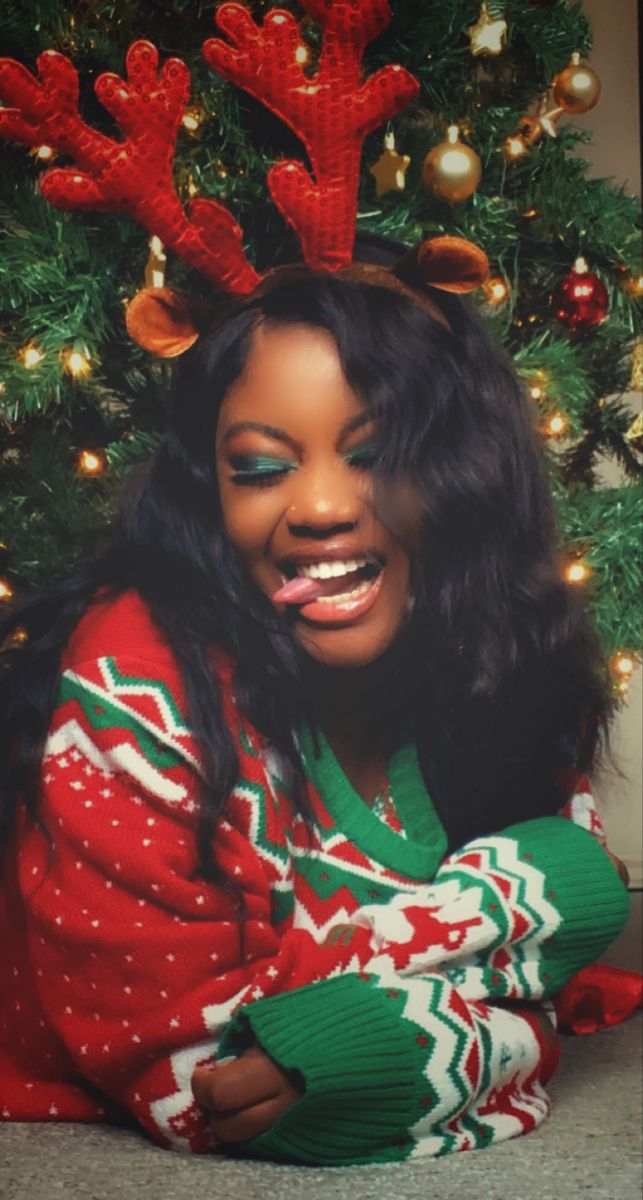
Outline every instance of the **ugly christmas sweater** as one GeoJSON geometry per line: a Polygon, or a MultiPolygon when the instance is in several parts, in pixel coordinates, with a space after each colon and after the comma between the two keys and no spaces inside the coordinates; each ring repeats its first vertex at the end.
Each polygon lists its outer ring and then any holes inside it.
{"type": "Polygon", "coordinates": [[[22,814],[6,887],[2,935],[0,1061],[0,1111],[6,1120],[120,1120],[133,1117],[164,1148],[213,1152],[207,1113],[192,1100],[192,1069],[259,1044],[280,1066],[301,1072],[306,1092],[269,1130],[234,1150],[281,1161],[323,1164],[384,1162],[484,1146],[534,1129],[550,1109],[545,1085],[558,1060],[552,996],[575,973],[602,953],[627,921],[628,893],[596,836],[601,826],[583,784],[560,815],[530,820],[470,842],[445,858],[446,839],[410,745],[394,754],[388,766],[388,802],[378,816],[353,790],[324,738],[317,758],[306,728],[298,734],[317,826],[310,833],[292,808],[278,757],[235,706],[230,659],[214,651],[225,715],[239,754],[239,777],[215,836],[216,859],[241,888],[247,913],[242,943],[230,894],[195,876],[201,757],[189,727],[177,663],[137,592],[88,609],[67,647],[42,770],[42,815],[54,844],[22,814]]]}

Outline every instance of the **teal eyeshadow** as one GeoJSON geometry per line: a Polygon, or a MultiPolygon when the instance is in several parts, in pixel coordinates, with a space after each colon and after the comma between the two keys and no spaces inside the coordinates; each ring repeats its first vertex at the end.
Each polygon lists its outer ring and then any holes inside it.
{"type": "MultiPolygon", "coordinates": [[[[231,464],[237,473],[244,474],[278,471],[295,467],[297,464],[287,460],[256,456],[238,456],[231,457],[231,464]]],[[[372,442],[356,447],[345,456],[350,460],[376,453],[378,448],[376,443],[372,442]]]]}

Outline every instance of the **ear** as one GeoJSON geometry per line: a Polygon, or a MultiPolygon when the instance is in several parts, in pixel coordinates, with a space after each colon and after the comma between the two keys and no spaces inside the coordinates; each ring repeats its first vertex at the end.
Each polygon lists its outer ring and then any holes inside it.
{"type": "Polygon", "coordinates": [[[417,249],[417,271],[423,282],[442,290],[457,293],[465,293],[476,289],[484,283],[489,273],[489,263],[486,255],[482,249],[465,239],[452,236],[442,236],[424,240],[417,249]]]}
{"type": "Polygon", "coordinates": [[[167,288],[148,287],[139,291],[128,305],[126,311],[126,325],[129,335],[142,347],[161,357],[174,357],[183,353],[197,340],[199,333],[195,320],[186,302],[181,296],[167,288]]]}

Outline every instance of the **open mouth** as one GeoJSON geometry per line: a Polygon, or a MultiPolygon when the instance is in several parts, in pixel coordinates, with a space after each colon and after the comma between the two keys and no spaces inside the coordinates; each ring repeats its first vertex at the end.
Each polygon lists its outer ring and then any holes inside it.
{"type": "Polygon", "coordinates": [[[286,581],[299,577],[313,580],[318,589],[316,601],[322,603],[339,603],[354,599],[368,591],[374,581],[382,572],[383,562],[374,555],[355,566],[353,562],[345,563],[296,564],[287,562],[281,565],[286,581]]]}

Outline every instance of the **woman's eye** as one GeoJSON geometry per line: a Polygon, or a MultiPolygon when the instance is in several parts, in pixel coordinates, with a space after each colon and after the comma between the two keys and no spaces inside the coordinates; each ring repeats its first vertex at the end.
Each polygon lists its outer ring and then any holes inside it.
{"type": "Polygon", "coordinates": [[[230,457],[230,463],[236,472],[229,478],[236,484],[250,486],[261,486],[269,484],[293,469],[294,464],[286,463],[282,460],[252,456],[235,455],[230,457]]]}
{"type": "Polygon", "coordinates": [[[377,459],[379,452],[379,446],[375,443],[368,443],[353,450],[347,456],[347,460],[351,466],[359,468],[368,468],[373,466],[377,459]]]}
{"type": "MultiPolygon", "coordinates": [[[[269,486],[296,468],[297,464],[269,457],[241,455],[232,455],[229,462],[235,473],[230,476],[231,482],[241,486],[269,486]]],[[[369,469],[375,464],[380,448],[373,442],[356,448],[345,457],[349,465],[358,469],[369,469]]]]}

